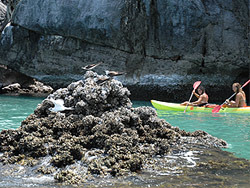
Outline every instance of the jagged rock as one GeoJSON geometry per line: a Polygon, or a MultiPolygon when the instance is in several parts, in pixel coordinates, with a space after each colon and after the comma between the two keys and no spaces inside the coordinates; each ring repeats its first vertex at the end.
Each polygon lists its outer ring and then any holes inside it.
{"type": "Polygon", "coordinates": [[[45,85],[42,83],[38,81],[34,80],[34,84],[32,84],[28,86],[28,90],[32,93],[32,92],[35,93],[48,93],[48,94],[52,92],[53,90],[53,88],[49,86],[45,85]]]}
{"type": "Polygon", "coordinates": [[[52,103],[50,100],[45,100],[40,104],[38,105],[34,112],[34,113],[40,117],[45,116],[49,116],[47,115],[51,112],[50,111],[49,109],[52,107],[54,107],[53,101],[52,103]]]}
{"type": "Polygon", "coordinates": [[[19,94],[31,94],[36,95],[34,94],[46,95],[50,94],[53,90],[53,88],[42,83],[30,77],[12,70],[7,68],[6,66],[0,65],[0,93],[5,93],[14,94],[12,93],[19,94]]]}
{"type": "Polygon", "coordinates": [[[2,91],[8,93],[18,93],[21,89],[21,85],[19,83],[15,83],[13,84],[12,84],[2,88],[2,91]]]}
{"type": "Polygon", "coordinates": [[[28,85],[28,87],[24,88],[18,83],[11,84],[7,86],[3,87],[1,87],[1,91],[2,93],[6,93],[13,94],[13,93],[20,94],[47,94],[47,95],[53,91],[53,88],[49,86],[47,86],[40,82],[34,80],[34,84],[28,85]]]}
{"type": "MultiPolygon", "coordinates": [[[[10,21],[10,17],[8,16],[9,14],[8,15],[9,11],[9,7],[6,1],[0,1],[0,37],[2,32],[6,26],[10,21]]],[[[14,10],[13,8],[12,10],[14,10]]]]}
{"type": "Polygon", "coordinates": [[[125,176],[130,173],[142,171],[145,168],[144,163],[156,156],[162,156],[186,150],[186,146],[192,147],[198,145],[204,148],[215,147],[226,147],[227,145],[225,141],[215,138],[203,131],[197,131],[193,133],[189,133],[172,126],[164,120],[158,118],[155,110],[150,107],[145,107],[133,108],[129,98],[130,92],[118,80],[110,79],[102,85],[96,84],[100,75],[88,70],[84,77],[85,79],[71,84],[66,88],[62,88],[49,95],[35,110],[34,113],[28,116],[17,130],[3,130],[0,134],[0,152],[4,153],[0,157],[0,162],[7,164],[19,164],[25,166],[37,166],[36,171],[45,174],[49,174],[56,172],[54,176],[55,180],[69,184],[80,184],[92,178],[92,175],[99,177],[114,176],[125,176]],[[58,112],[52,112],[50,109],[53,105],[50,98],[66,100],[72,99],[64,104],[73,109],[68,111],[58,112]],[[40,159],[44,167],[38,167],[40,159]],[[43,161],[45,156],[50,160],[43,161]],[[74,168],[74,172],[70,169],[74,168]],[[74,166],[76,163],[78,167],[74,166]]]}

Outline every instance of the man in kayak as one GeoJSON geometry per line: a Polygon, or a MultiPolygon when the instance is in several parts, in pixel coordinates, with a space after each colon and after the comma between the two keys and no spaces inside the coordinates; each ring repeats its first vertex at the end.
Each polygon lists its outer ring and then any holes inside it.
{"type": "Polygon", "coordinates": [[[190,103],[187,101],[181,104],[182,105],[187,105],[187,104],[191,106],[206,106],[204,105],[208,104],[208,98],[209,98],[207,94],[205,92],[205,88],[203,86],[199,86],[197,90],[198,91],[198,95],[195,91],[195,90],[194,88],[193,93],[198,99],[197,101],[190,103]]]}
{"type": "Polygon", "coordinates": [[[247,106],[246,103],[246,97],[245,93],[242,89],[240,84],[238,83],[234,83],[232,86],[232,90],[236,93],[235,100],[236,101],[231,100],[230,102],[227,98],[226,102],[226,106],[229,107],[243,107],[247,106]]]}

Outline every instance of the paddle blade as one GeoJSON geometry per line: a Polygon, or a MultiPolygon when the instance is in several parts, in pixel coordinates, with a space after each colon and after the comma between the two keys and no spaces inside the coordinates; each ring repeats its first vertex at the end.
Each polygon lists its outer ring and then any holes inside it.
{"type": "Polygon", "coordinates": [[[193,84],[193,88],[195,89],[199,88],[198,87],[201,83],[201,81],[197,81],[193,84]]]}
{"type": "Polygon", "coordinates": [[[218,113],[220,110],[222,106],[223,105],[220,105],[216,106],[214,109],[213,107],[212,113],[218,113]]]}

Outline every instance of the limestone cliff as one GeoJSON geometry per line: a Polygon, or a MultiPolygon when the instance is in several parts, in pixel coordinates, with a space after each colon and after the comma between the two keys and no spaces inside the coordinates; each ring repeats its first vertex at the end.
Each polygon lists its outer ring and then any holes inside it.
{"type": "Polygon", "coordinates": [[[193,84],[196,80],[201,80],[213,101],[220,100],[231,94],[231,84],[236,81],[243,83],[249,79],[249,61],[248,44],[249,5],[247,0],[230,0],[226,1],[220,0],[194,0],[190,1],[184,0],[80,0],[53,0],[21,0],[16,7],[12,16],[12,25],[6,27],[1,36],[0,49],[0,64],[4,64],[16,70],[57,87],[66,86],[69,82],[82,78],[83,72],[80,67],[103,60],[104,64],[95,70],[99,73],[103,73],[103,70],[110,70],[127,71],[126,75],[119,79],[130,88],[132,95],[148,99],[152,98],[173,101],[187,99],[193,84]]]}
{"type": "Polygon", "coordinates": [[[0,30],[1,32],[2,25],[3,25],[5,21],[6,9],[7,9],[5,5],[0,1],[0,30]]]}

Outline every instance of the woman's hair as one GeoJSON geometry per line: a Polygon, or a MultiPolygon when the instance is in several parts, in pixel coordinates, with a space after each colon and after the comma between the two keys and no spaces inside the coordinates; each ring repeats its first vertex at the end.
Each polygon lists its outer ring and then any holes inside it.
{"type": "Polygon", "coordinates": [[[233,86],[235,86],[237,90],[236,91],[238,94],[241,90],[241,85],[238,83],[234,83],[233,86]]]}
{"type": "Polygon", "coordinates": [[[202,86],[200,86],[196,89],[200,89],[202,91],[202,95],[205,91],[205,88],[202,86]]]}

